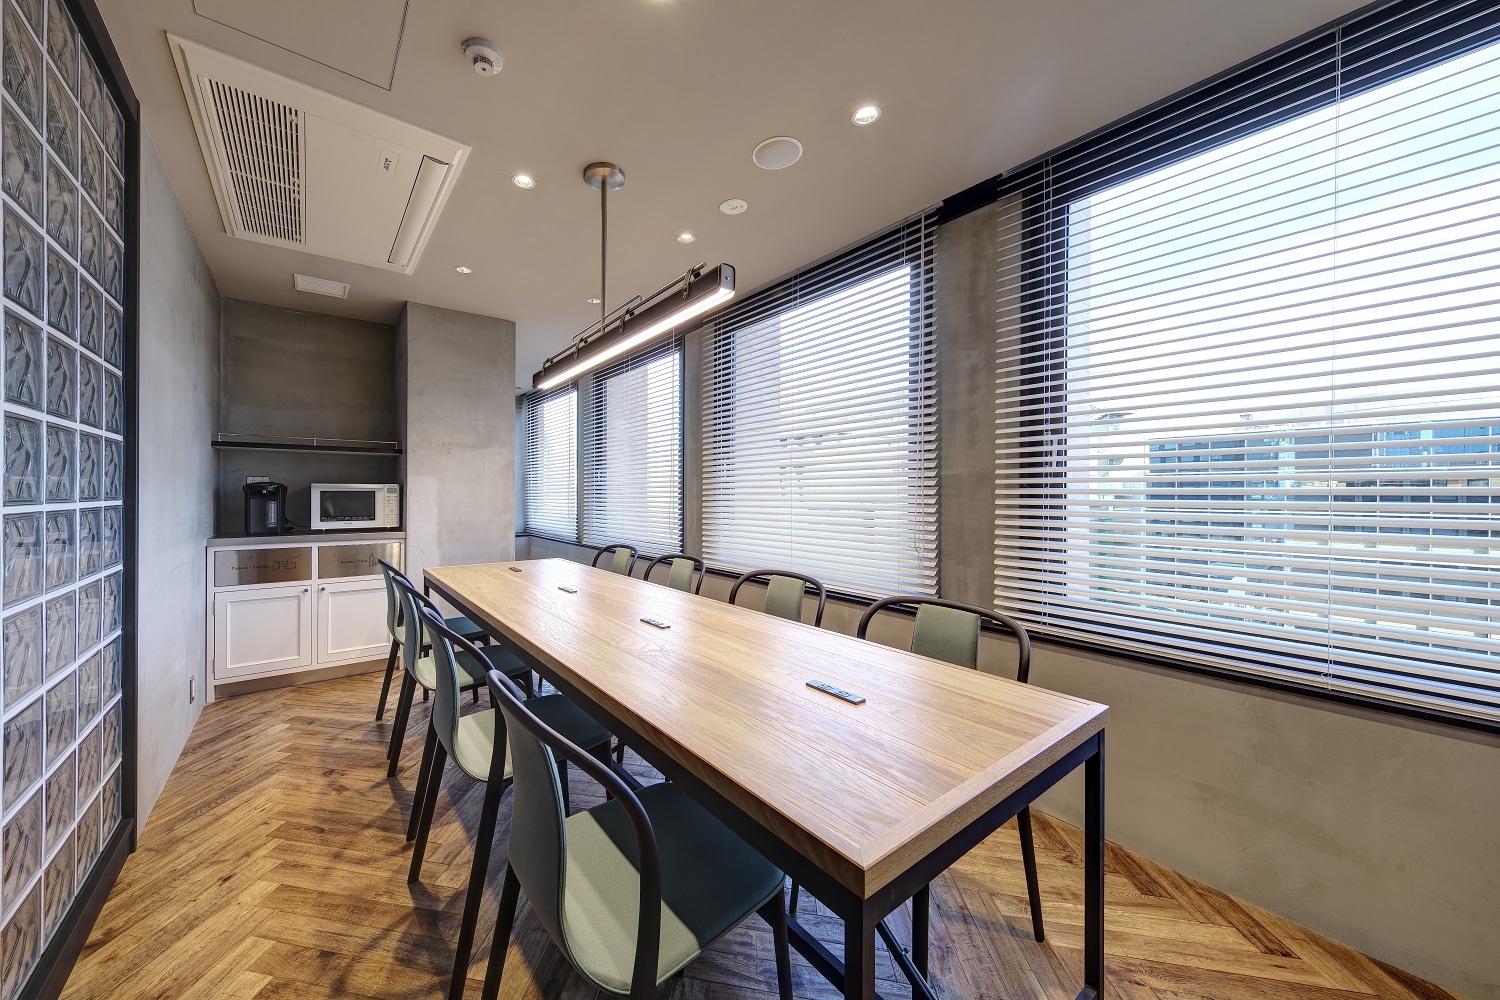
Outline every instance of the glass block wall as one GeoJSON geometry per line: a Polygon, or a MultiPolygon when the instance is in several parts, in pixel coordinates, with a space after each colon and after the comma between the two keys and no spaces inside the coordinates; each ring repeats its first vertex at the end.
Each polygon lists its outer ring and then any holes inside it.
{"type": "Polygon", "coordinates": [[[0,724],[0,813],[0,1000],[10,1000],[20,991],[122,816],[122,576],[125,409],[123,363],[125,272],[125,123],[62,0],[0,0],[0,227],[3,231],[3,427],[0,431],[0,724]]]}

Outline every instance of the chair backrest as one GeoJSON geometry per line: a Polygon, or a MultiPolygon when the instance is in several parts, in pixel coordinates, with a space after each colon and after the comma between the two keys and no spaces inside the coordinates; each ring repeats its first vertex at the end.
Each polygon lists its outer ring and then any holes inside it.
{"type": "Polygon", "coordinates": [[[811,589],[817,596],[817,605],[813,624],[820,627],[826,604],[826,591],[822,583],[815,578],[791,571],[771,569],[759,569],[742,574],[731,586],[728,602],[734,605],[738,591],[745,583],[765,577],[767,585],[766,599],[762,610],[766,613],[794,621],[802,621],[803,600],[807,590],[811,589]]]}
{"type": "Polygon", "coordinates": [[[642,578],[649,580],[652,570],[662,563],[669,564],[669,573],[666,585],[671,589],[694,594],[700,593],[707,566],[702,559],[682,553],[659,556],[648,564],[642,578]],[[697,572],[696,585],[694,576],[697,572]]]}
{"type": "Polygon", "coordinates": [[[434,603],[419,591],[405,576],[398,573],[393,580],[402,597],[406,621],[412,623],[413,639],[403,644],[404,668],[411,672],[423,647],[430,644],[437,685],[433,693],[431,719],[438,736],[450,756],[455,756],[461,701],[459,672],[453,648],[449,642],[435,642],[431,620],[444,621],[434,603]]]}
{"type": "Polygon", "coordinates": [[[985,621],[992,622],[1011,634],[1017,640],[1018,656],[1017,680],[1025,684],[1029,680],[1030,648],[1029,634],[1019,622],[993,610],[944,599],[918,596],[897,596],[876,601],[866,609],[857,627],[856,637],[866,639],[869,623],[879,611],[894,605],[914,606],[917,610],[909,651],[977,670],[981,629],[985,621]]]}
{"type": "Polygon", "coordinates": [[[402,628],[402,600],[395,583],[394,577],[403,575],[390,563],[382,559],[378,561],[385,583],[387,595],[387,627],[392,639],[398,642],[403,641],[404,632],[402,628]]]}
{"type": "MultiPolygon", "coordinates": [[[[509,864],[533,909],[564,955],[579,969],[568,932],[567,900],[563,880],[567,851],[567,826],[557,765],[558,758],[577,766],[600,784],[626,812],[634,839],[640,884],[636,947],[630,996],[634,1000],[647,1000],[656,996],[661,914],[661,876],[657,844],[648,816],[633,792],[612,769],[543,723],[525,705],[520,689],[498,671],[489,671],[486,684],[499,711],[494,744],[497,757],[508,744],[513,780],[512,815],[508,840],[509,864]]],[[[470,650],[471,655],[479,655],[473,645],[449,629],[433,611],[424,608],[426,626],[438,645],[470,650]]],[[[503,758],[492,761],[492,774],[505,767],[503,758]]]]}
{"type": "Polygon", "coordinates": [[[607,568],[612,572],[622,575],[631,575],[635,563],[638,557],[638,551],[635,547],[621,544],[603,546],[599,549],[592,561],[591,566],[598,567],[605,553],[613,552],[611,563],[607,568]]]}

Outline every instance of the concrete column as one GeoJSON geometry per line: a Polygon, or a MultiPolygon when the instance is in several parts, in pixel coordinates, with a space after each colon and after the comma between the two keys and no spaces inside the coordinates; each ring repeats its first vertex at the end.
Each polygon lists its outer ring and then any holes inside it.
{"type": "Polygon", "coordinates": [[[404,452],[406,571],[418,583],[425,567],[514,559],[516,410],[514,399],[515,371],[515,324],[509,321],[414,303],[408,303],[397,325],[398,420],[404,452]]]}

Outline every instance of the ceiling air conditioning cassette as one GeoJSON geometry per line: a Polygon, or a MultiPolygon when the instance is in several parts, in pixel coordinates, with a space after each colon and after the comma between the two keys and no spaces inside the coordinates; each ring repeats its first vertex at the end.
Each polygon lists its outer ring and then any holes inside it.
{"type": "Polygon", "coordinates": [[[412,274],[470,151],[470,147],[316,89],[231,56],[169,33],[168,38],[226,230],[234,237],[404,273],[412,274]]]}

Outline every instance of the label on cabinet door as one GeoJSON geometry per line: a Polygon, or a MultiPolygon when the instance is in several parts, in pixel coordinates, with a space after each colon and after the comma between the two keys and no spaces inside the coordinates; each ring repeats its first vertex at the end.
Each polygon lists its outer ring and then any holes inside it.
{"type": "Polygon", "coordinates": [[[290,548],[253,548],[217,551],[214,555],[214,587],[226,587],[259,584],[306,581],[311,579],[312,562],[310,546],[290,548]]]}
{"type": "Polygon", "coordinates": [[[401,566],[402,543],[398,541],[383,542],[323,545],[318,548],[318,577],[322,580],[379,575],[381,571],[377,560],[383,560],[395,566],[401,566]]]}

